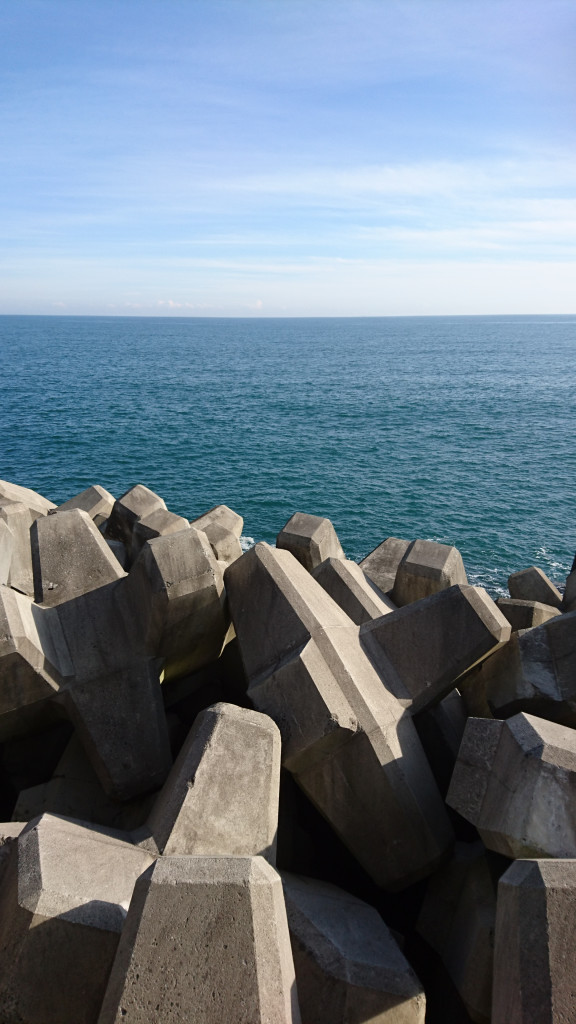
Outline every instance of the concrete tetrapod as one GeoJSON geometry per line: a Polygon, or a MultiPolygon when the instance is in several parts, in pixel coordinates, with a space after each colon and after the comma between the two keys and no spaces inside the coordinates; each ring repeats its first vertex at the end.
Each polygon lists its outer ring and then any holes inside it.
{"type": "Polygon", "coordinates": [[[551,860],[517,860],[499,880],[495,940],[492,1024],[574,1024],[576,1018],[576,859],[551,860]]]}
{"type": "Polygon", "coordinates": [[[332,523],[329,519],[304,513],[296,512],[287,522],[277,536],[276,544],[277,548],[290,551],[299,562],[310,572],[329,557],[340,558],[346,558],[332,523]]]}
{"type": "Polygon", "coordinates": [[[398,567],[411,542],[390,536],[380,544],[359,563],[366,576],[379,588],[381,592],[389,596],[392,592],[398,567]]]}
{"type": "Polygon", "coordinates": [[[100,485],[93,485],[68,500],[53,510],[51,514],[78,508],[88,513],[98,526],[102,525],[110,516],[115,500],[113,495],[100,485]]]}
{"type": "Polygon", "coordinates": [[[352,620],[358,625],[394,611],[396,607],[391,600],[379,591],[375,584],[371,583],[358,564],[348,559],[330,557],[323,562],[312,571],[312,575],[323,588],[352,620]]]}
{"type": "Polygon", "coordinates": [[[160,794],[147,823],[160,852],[167,855],[240,856],[261,855],[274,863],[277,827],[280,769],[280,734],[276,725],[268,716],[230,704],[218,703],[199,714],[160,794]]]}
{"type": "Polygon", "coordinates": [[[496,604],[510,623],[513,631],[528,629],[538,626],[560,614],[560,609],[537,601],[511,598],[498,598],[496,604]]]}
{"type": "Polygon", "coordinates": [[[189,525],[186,519],[171,512],[167,509],[157,508],[136,520],[133,528],[130,561],[133,562],[137,557],[142,547],[147,541],[158,537],[188,529],[189,525]]]}
{"type": "Polygon", "coordinates": [[[512,574],[508,579],[509,596],[514,599],[535,601],[546,605],[555,607],[560,610],[562,603],[562,596],[559,591],[542,570],[537,567],[533,566],[527,569],[512,574]]]}
{"type": "Polygon", "coordinates": [[[58,507],[53,503],[38,493],[30,489],[4,480],[0,480],[0,504],[2,504],[4,499],[11,502],[17,502],[22,503],[28,508],[39,515],[47,515],[49,511],[58,507]]]}
{"type": "Polygon", "coordinates": [[[243,526],[243,518],[226,505],[218,505],[191,522],[190,525],[204,532],[208,539],[217,560],[229,564],[241,556],[242,550],[240,542],[243,526]]]}
{"type": "Polygon", "coordinates": [[[137,520],[157,509],[166,509],[166,504],[161,497],[142,484],[137,484],[129,489],[115,501],[106,526],[106,536],[112,539],[121,540],[125,545],[128,552],[131,548],[133,528],[137,520]]]}
{"type": "Polygon", "coordinates": [[[45,518],[20,502],[10,502],[3,499],[0,505],[0,520],[9,532],[11,540],[9,547],[8,561],[4,582],[22,593],[34,597],[34,587],[30,533],[31,526],[37,518],[45,518]]]}
{"type": "Polygon", "coordinates": [[[527,857],[576,857],[576,731],[521,712],[507,721],[473,718],[468,720],[446,802],[475,826],[487,847],[510,858],[527,857]]]}
{"type": "Polygon", "coordinates": [[[360,631],[361,643],[385,684],[401,703],[416,713],[439,701],[455,686],[460,675],[508,641],[511,634],[511,626],[484,589],[466,585],[455,585],[431,596],[412,603],[385,616],[364,624],[360,631]]]}
{"type": "Polygon", "coordinates": [[[458,550],[454,547],[427,540],[415,540],[408,546],[397,568],[393,590],[390,597],[398,607],[423,599],[455,585],[468,583],[461,555],[458,550]]]}
{"type": "Polygon", "coordinates": [[[135,881],[154,860],[148,853],[123,841],[122,834],[45,814],[27,825],[12,848],[0,889],[0,1018],[3,1024],[95,1024],[135,881]]]}
{"type": "Polygon", "coordinates": [[[262,858],[180,856],[160,858],[137,882],[97,1024],[151,1024],[157,1020],[174,1024],[282,1024],[299,1024],[300,1017],[281,880],[275,870],[262,858]]]}
{"type": "Polygon", "coordinates": [[[46,606],[54,606],[122,578],[125,574],[94,522],[87,512],[79,508],[75,508],[37,519],[30,529],[35,601],[46,606]]]}
{"type": "Polygon", "coordinates": [[[330,884],[282,872],[282,879],[301,1011],[304,1024],[366,1024],[424,1024],[426,1001],[421,984],[376,910],[361,900],[330,884]]]}
{"type": "Polygon", "coordinates": [[[445,810],[411,720],[394,696],[387,691],[359,644],[359,630],[290,553],[259,543],[228,568],[225,578],[230,608],[254,705],[277,721],[283,740],[283,763],[373,879],[387,888],[401,888],[431,872],[443,856],[453,837],[445,810]]]}

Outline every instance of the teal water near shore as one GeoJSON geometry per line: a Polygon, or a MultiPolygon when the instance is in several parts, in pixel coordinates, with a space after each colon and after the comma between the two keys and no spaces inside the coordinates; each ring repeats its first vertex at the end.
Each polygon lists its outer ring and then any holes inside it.
{"type": "Polygon", "coordinates": [[[485,585],[492,594],[503,592],[508,574],[535,563],[560,583],[570,568],[576,546],[576,316],[431,317],[318,319],[234,319],[0,316],[0,348],[3,370],[0,386],[0,477],[37,489],[58,504],[94,482],[118,495],[138,481],[159,492],[172,510],[191,518],[224,501],[244,516],[246,538],[271,541],[296,509],[330,517],[349,557],[359,559],[387,536],[430,538],[460,547],[471,581],[485,585]]]}

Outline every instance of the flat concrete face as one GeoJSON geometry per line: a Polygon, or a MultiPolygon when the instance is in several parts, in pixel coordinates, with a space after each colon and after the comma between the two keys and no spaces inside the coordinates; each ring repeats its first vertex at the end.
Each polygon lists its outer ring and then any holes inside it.
{"type": "Polygon", "coordinates": [[[0,892],[0,1002],[3,1024],[95,1024],[135,881],[154,860],[148,853],[124,842],[113,833],[86,828],[80,823],[47,815],[32,822],[22,831],[12,852],[0,892]]]}
{"type": "Polygon", "coordinates": [[[212,548],[216,559],[227,564],[231,563],[241,556],[242,552],[240,542],[243,526],[243,518],[226,505],[218,505],[191,522],[192,526],[205,533],[212,548]]]}
{"type": "Polygon", "coordinates": [[[134,525],[137,520],[157,509],[166,509],[166,505],[163,499],[144,485],[138,484],[128,490],[119,498],[115,502],[106,527],[106,534],[109,538],[121,540],[125,544],[127,549],[130,550],[134,525]]]}
{"type": "Polygon", "coordinates": [[[574,966],[574,950],[576,946],[576,859],[556,860],[517,860],[500,879],[496,920],[492,1024],[561,1024],[575,1021],[576,989],[574,966]]]}
{"type": "Polygon", "coordinates": [[[338,1021],[360,1024],[369,1021],[375,1024],[424,1024],[426,1003],[422,986],[376,910],[357,898],[332,885],[282,872],[282,878],[301,1010],[303,1021],[332,1023],[338,1021]]]}
{"type": "Polygon", "coordinates": [[[156,1019],[176,1024],[226,1024],[299,1024],[300,1019],[291,951],[280,877],[263,858],[164,857],[138,879],[102,1007],[98,1024],[149,1024],[156,1019]]]}
{"type": "Polygon", "coordinates": [[[496,602],[497,606],[510,623],[513,631],[528,629],[538,626],[560,614],[560,609],[537,601],[514,599],[498,598],[496,602]]]}
{"type": "Polygon", "coordinates": [[[35,600],[47,606],[57,605],[122,578],[125,574],[88,513],[79,507],[37,519],[30,531],[34,577],[35,600]]]}
{"type": "Polygon", "coordinates": [[[5,521],[0,518],[0,585],[9,585],[9,579],[12,556],[14,545],[14,537],[9,527],[5,521]]]}
{"type": "Polygon", "coordinates": [[[0,594],[0,718],[38,702],[43,702],[53,697],[63,683],[63,676],[71,671],[65,644],[56,630],[52,633],[47,623],[54,618],[50,613],[34,606],[31,599],[7,587],[1,586],[0,594]]]}
{"type": "Polygon", "coordinates": [[[93,485],[66,501],[55,510],[59,513],[73,509],[82,509],[94,520],[98,517],[99,520],[107,519],[111,514],[115,499],[113,495],[100,485],[93,485]]]}
{"type": "Polygon", "coordinates": [[[446,802],[474,825],[488,848],[509,857],[576,857],[576,732],[571,729],[522,713],[505,721],[470,718],[467,724],[446,802]]]}
{"type": "Polygon", "coordinates": [[[388,888],[400,888],[433,870],[452,838],[444,809],[411,720],[405,716],[399,702],[387,691],[359,644],[358,629],[289,552],[258,544],[226,571],[226,584],[231,612],[250,685],[248,694],[256,707],[276,720],[283,737],[283,763],[294,775],[298,783],[375,881],[388,888]]]}
{"type": "Polygon", "coordinates": [[[226,612],[222,571],[203,532],[190,527],[184,530],[148,541],[142,549],[126,581],[126,596],[138,622],[138,629],[150,656],[163,658],[165,662],[165,678],[174,678],[195,671],[217,658],[221,652],[229,623],[226,612]]]}
{"type": "Polygon", "coordinates": [[[360,562],[360,566],[368,578],[385,594],[390,595],[394,585],[397,569],[411,542],[391,537],[381,543],[360,562]]]}
{"type": "Polygon", "coordinates": [[[40,515],[21,502],[11,502],[4,499],[0,504],[0,520],[4,530],[5,561],[2,581],[20,592],[29,596],[34,597],[34,586],[30,537],[30,528],[40,515]],[[11,539],[8,545],[7,529],[11,539]]]}
{"type": "Polygon", "coordinates": [[[510,625],[483,589],[470,586],[457,585],[361,626],[360,636],[362,645],[386,686],[403,704],[415,713],[438,702],[454,687],[459,676],[507,641],[511,633],[510,625]]]}
{"type": "Polygon", "coordinates": [[[433,876],[429,883],[417,924],[417,931],[440,956],[472,1020],[481,1024],[489,1024],[491,1011],[497,875],[481,842],[456,844],[452,859],[433,876]]]}
{"type": "Polygon", "coordinates": [[[268,716],[229,704],[218,703],[199,714],[148,819],[148,824],[160,852],[169,855],[234,856],[261,855],[274,862],[277,829],[281,747],[279,729],[268,716]]]}
{"type": "Polygon", "coordinates": [[[312,576],[354,622],[359,625],[395,610],[395,605],[370,582],[358,564],[350,560],[341,558],[328,558],[312,571],[312,576]]]}
{"type": "Polygon", "coordinates": [[[534,566],[513,574],[508,579],[509,596],[516,599],[534,601],[560,609],[562,605],[562,595],[541,569],[534,566]]]}
{"type": "Polygon", "coordinates": [[[13,502],[20,502],[39,515],[47,515],[50,510],[56,508],[55,504],[31,489],[2,480],[0,480],[0,504],[2,504],[4,499],[13,502]]]}
{"type": "Polygon", "coordinates": [[[329,557],[340,558],[346,558],[334,528],[329,519],[304,513],[296,512],[287,522],[277,537],[276,544],[277,548],[290,551],[299,562],[310,572],[329,557]]]}
{"type": "Polygon", "coordinates": [[[465,585],[468,581],[460,553],[456,548],[426,540],[416,540],[409,545],[397,568],[394,587],[390,596],[395,604],[399,607],[425,598],[458,584],[465,585]]]}
{"type": "Polygon", "coordinates": [[[542,625],[513,636],[508,644],[489,658],[466,679],[463,689],[473,688],[480,698],[482,694],[491,713],[498,717],[506,717],[520,711],[532,713],[572,727],[576,726],[576,611],[557,616],[542,625]]]}

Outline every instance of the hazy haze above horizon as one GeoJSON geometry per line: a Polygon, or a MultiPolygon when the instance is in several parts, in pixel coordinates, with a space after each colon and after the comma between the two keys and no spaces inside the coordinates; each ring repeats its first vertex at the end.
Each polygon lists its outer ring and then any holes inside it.
{"type": "Polygon", "coordinates": [[[576,120],[576,4],[569,0],[164,0],[20,0],[1,11],[0,313],[214,316],[348,316],[519,313],[576,313],[576,120]]]}

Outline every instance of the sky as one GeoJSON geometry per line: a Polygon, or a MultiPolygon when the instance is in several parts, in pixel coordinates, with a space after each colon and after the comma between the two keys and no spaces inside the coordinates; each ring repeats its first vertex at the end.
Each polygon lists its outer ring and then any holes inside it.
{"type": "Polygon", "coordinates": [[[576,313],[576,0],[18,0],[0,2],[0,313],[147,316],[345,316],[576,313]]]}

